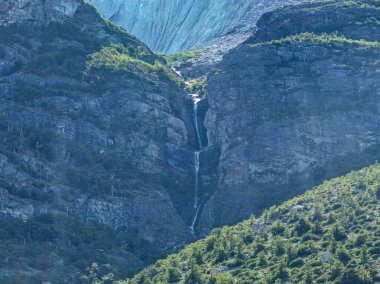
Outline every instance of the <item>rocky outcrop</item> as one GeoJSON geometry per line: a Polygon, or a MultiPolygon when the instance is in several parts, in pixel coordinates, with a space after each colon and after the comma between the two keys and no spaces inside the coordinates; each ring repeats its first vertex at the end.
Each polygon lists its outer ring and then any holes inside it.
{"type": "Polygon", "coordinates": [[[375,1],[343,2],[311,4],[283,9],[264,15],[258,24],[259,29],[247,42],[226,55],[208,80],[208,90],[209,110],[205,121],[210,146],[219,146],[221,151],[218,169],[218,186],[204,208],[201,219],[200,230],[235,222],[302,191],[322,180],[373,162],[379,157],[380,130],[378,62],[380,56],[379,29],[372,19],[378,19],[379,4],[375,1]]]}
{"type": "MultiPolygon", "coordinates": [[[[10,216],[20,230],[16,235],[29,234],[24,231],[30,227],[21,224],[37,222],[36,233],[50,224],[39,220],[49,215],[58,224],[52,228],[61,232],[46,237],[52,236],[47,245],[34,254],[26,255],[26,263],[22,268],[16,266],[24,256],[17,242],[5,252],[4,258],[10,257],[16,264],[6,263],[4,269],[18,271],[19,277],[31,270],[36,283],[49,280],[59,284],[65,268],[77,273],[84,273],[85,267],[95,260],[123,268],[115,273],[132,272],[161,255],[172,251],[193,239],[189,229],[192,212],[193,180],[192,168],[194,136],[192,122],[192,101],[188,99],[181,84],[159,58],[138,40],[124,30],[101,19],[94,8],[80,0],[64,1],[31,0],[1,3],[0,42],[0,138],[0,209],[2,223],[10,216]],[[115,70],[108,66],[89,68],[90,55],[115,44],[124,47],[127,53],[123,55],[130,69],[115,70]],[[90,235],[85,245],[88,251],[80,262],[56,248],[62,246],[79,246],[80,242],[65,239],[77,232],[70,229],[63,235],[62,219],[83,229],[82,235],[90,235]],[[92,241],[109,229],[113,230],[112,248],[102,248],[92,241]],[[49,257],[42,266],[32,259],[37,255],[41,258],[50,245],[57,257],[49,257]],[[103,258],[93,256],[99,249],[104,253],[103,258]],[[115,250],[123,252],[113,257],[115,250]],[[86,231],[87,226],[96,232],[86,231]]],[[[36,238],[36,247],[46,241],[36,238]]],[[[26,237],[25,242],[32,242],[32,237],[26,237]]],[[[73,251],[81,251],[76,247],[73,251]]]]}
{"type": "Polygon", "coordinates": [[[52,0],[48,1],[32,0],[18,0],[12,1],[2,0],[0,3],[0,24],[4,25],[5,24],[9,25],[14,23],[25,22],[39,23],[46,24],[53,21],[63,21],[67,17],[72,17],[75,13],[79,5],[77,0],[52,0]]]}
{"type": "Polygon", "coordinates": [[[90,0],[105,17],[125,27],[154,50],[169,53],[201,48],[205,56],[203,61],[211,61],[218,60],[225,50],[233,48],[249,37],[256,22],[262,14],[280,7],[303,2],[302,0],[238,0],[234,1],[224,0],[191,0],[171,1],[161,0],[157,1],[143,0],[115,0],[111,1],[105,0],[90,0]],[[202,45],[221,36],[225,37],[216,44],[211,43],[202,48],[202,45]]]}

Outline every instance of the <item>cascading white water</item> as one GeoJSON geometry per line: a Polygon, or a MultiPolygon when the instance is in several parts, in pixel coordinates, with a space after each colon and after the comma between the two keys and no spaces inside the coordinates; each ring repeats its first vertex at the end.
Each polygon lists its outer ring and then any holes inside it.
{"type": "Polygon", "coordinates": [[[194,171],[195,175],[194,192],[194,215],[192,223],[190,229],[193,234],[195,233],[195,226],[198,219],[200,209],[199,190],[199,180],[200,158],[200,154],[203,150],[203,146],[200,133],[199,131],[198,120],[198,107],[197,103],[200,101],[196,100],[194,102],[194,122],[199,148],[200,151],[195,151],[194,154],[194,171]]]}
{"type": "Polygon", "coordinates": [[[203,148],[202,142],[199,130],[198,121],[198,101],[195,101],[194,104],[194,121],[197,137],[199,148],[201,151],[203,148]]]}
{"type": "Polygon", "coordinates": [[[199,190],[199,156],[200,152],[196,151],[194,154],[195,173],[195,189],[194,194],[195,192],[194,199],[194,208],[197,209],[199,202],[198,192],[199,190]]]}
{"type": "Polygon", "coordinates": [[[195,234],[195,225],[198,218],[199,212],[200,207],[198,205],[195,211],[195,213],[192,224],[190,228],[191,233],[194,234],[195,234]]]}
{"type": "Polygon", "coordinates": [[[193,234],[195,233],[195,227],[198,217],[200,208],[199,195],[199,163],[199,157],[200,153],[201,152],[198,151],[194,152],[194,159],[195,175],[194,194],[194,215],[192,223],[190,229],[193,234]]]}

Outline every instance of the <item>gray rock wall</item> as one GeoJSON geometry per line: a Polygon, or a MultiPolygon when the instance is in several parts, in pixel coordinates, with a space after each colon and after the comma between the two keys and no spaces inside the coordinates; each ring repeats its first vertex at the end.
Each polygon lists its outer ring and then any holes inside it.
{"type": "MultiPolygon", "coordinates": [[[[99,18],[94,8],[79,0],[55,2],[36,1],[3,3],[0,27],[0,102],[0,212],[3,221],[7,216],[25,222],[47,214],[57,219],[66,218],[78,223],[104,225],[115,230],[115,238],[121,235],[129,250],[118,262],[132,264],[127,270],[134,271],[146,261],[151,261],[159,254],[170,252],[194,239],[188,227],[192,213],[193,151],[192,102],[187,97],[182,87],[168,76],[145,70],[143,74],[136,72],[116,72],[109,69],[89,70],[85,68],[88,56],[106,46],[116,43],[121,43],[137,54],[144,54],[137,59],[148,65],[160,59],[134,37],[99,18]],[[133,248],[128,239],[141,241],[148,245],[133,248]]],[[[22,275],[28,268],[19,271],[22,275]]],[[[52,269],[58,268],[52,263],[52,269]]]]}
{"type": "MultiPolygon", "coordinates": [[[[327,5],[309,5],[281,10],[265,15],[260,22],[258,31],[246,43],[226,55],[208,80],[208,91],[209,109],[205,122],[210,146],[219,146],[221,150],[218,172],[218,187],[203,208],[200,230],[233,223],[284,199],[301,192],[325,179],[376,161],[379,157],[380,131],[379,100],[380,82],[378,78],[378,60],[380,56],[380,46],[377,42],[379,32],[372,32],[373,26],[365,19],[378,16],[378,8],[358,5],[343,7],[335,3],[327,5]],[[373,40],[373,47],[363,44],[330,42],[302,39],[254,45],[259,42],[282,38],[307,31],[318,34],[333,31],[348,38],[373,40]]],[[[369,0],[368,5],[375,4],[369,0]]]]}
{"type": "Polygon", "coordinates": [[[10,1],[6,0],[2,0],[0,3],[0,24],[10,24],[22,21],[23,22],[31,22],[35,23],[37,22],[45,24],[52,21],[61,21],[67,17],[72,17],[76,11],[79,5],[79,0],[51,0],[47,1],[37,0],[14,0],[10,1]]]}

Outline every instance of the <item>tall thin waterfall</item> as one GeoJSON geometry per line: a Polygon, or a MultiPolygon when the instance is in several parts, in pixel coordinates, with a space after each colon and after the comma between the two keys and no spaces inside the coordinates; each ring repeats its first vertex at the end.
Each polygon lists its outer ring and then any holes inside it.
{"type": "Polygon", "coordinates": [[[195,100],[194,105],[194,123],[196,131],[197,137],[199,148],[201,150],[203,149],[202,140],[200,134],[198,123],[198,100],[195,100]]]}
{"type": "Polygon", "coordinates": [[[194,154],[194,158],[195,172],[195,181],[194,202],[194,207],[195,209],[199,206],[197,206],[199,203],[199,199],[198,195],[199,189],[199,156],[200,152],[196,151],[194,154]]]}
{"type": "Polygon", "coordinates": [[[192,223],[190,229],[193,234],[195,233],[195,228],[197,220],[198,220],[200,208],[199,187],[199,180],[200,158],[200,154],[203,150],[203,146],[200,133],[199,131],[198,120],[198,104],[199,100],[195,100],[194,103],[194,123],[197,136],[197,139],[199,147],[199,151],[195,151],[194,154],[194,171],[195,175],[194,192],[194,215],[192,223]]]}

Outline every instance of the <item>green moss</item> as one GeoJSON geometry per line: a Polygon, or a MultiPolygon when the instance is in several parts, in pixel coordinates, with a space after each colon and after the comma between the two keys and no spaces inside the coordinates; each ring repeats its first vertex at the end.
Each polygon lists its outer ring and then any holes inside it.
{"type": "Polygon", "coordinates": [[[259,218],[253,217],[235,226],[212,230],[212,234],[203,240],[188,246],[179,253],[168,257],[147,268],[132,279],[119,283],[168,283],[168,273],[171,269],[180,268],[182,278],[173,283],[240,283],[346,283],[350,279],[356,283],[378,283],[380,279],[379,269],[380,265],[380,223],[378,215],[380,205],[377,196],[380,185],[380,165],[377,164],[368,168],[328,181],[298,197],[265,211],[259,218]],[[218,274],[216,267],[223,267],[229,271],[218,274]],[[196,279],[196,282],[188,282],[188,279],[196,279]]]}

